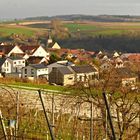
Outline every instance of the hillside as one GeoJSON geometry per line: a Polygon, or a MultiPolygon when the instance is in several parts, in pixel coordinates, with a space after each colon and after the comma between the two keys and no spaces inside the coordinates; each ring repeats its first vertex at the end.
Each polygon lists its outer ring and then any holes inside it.
{"type": "Polygon", "coordinates": [[[96,51],[102,50],[109,51],[114,51],[114,50],[122,52],[140,52],[140,22],[106,22],[84,21],[79,21],[81,20],[73,21],[68,21],[60,20],[61,24],[60,31],[56,34],[54,34],[55,30],[52,26],[50,20],[21,20],[23,21],[18,21],[18,24],[13,22],[4,24],[0,24],[0,41],[5,40],[5,41],[10,39],[12,41],[18,41],[22,43],[28,43],[28,38],[32,38],[32,41],[46,44],[48,35],[48,30],[51,30],[52,35],[51,33],[52,38],[56,41],[58,41],[62,47],[67,48],[82,48],[87,50],[96,51]],[[16,34],[20,36],[20,40],[15,40],[11,39],[11,34],[16,34]],[[67,37],[64,36],[67,35],[67,37]],[[26,39],[21,39],[24,38],[26,39]]]}
{"type": "Polygon", "coordinates": [[[96,16],[90,15],[78,15],[74,14],[76,15],[66,15],[50,16],[52,17],[47,16],[33,17],[29,17],[24,19],[27,20],[50,20],[58,18],[57,19],[72,21],[77,20],[82,20],[80,21],[86,20],[90,21],[103,22],[140,22],[140,16],[136,16],[122,15],[100,15],[96,16]]]}

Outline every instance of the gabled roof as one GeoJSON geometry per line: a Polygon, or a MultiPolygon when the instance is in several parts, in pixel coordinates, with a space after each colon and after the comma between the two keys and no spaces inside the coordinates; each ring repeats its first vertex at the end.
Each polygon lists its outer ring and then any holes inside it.
{"type": "Polygon", "coordinates": [[[58,71],[59,71],[63,74],[73,74],[73,72],[67,67],[57,67],[58,71]]]}
{"type": "Polygon", "coordinates": [[[129,78],[136,77],[136,75],[129,69],[125,67],[121,68],[116,68],[115,70],[118,75],[119,73],[119,77],[120,76],[123,78],[129,78]]]}
{"type": "Polygon", "coordinates": [[[36,69],[42,69],[47,68],[47,65],[45,64],[30,64],[32,65],[28,65],[36,69]]]}
{"type": "Polygon", "coordinates": [[[115,52],[113,55],[113,57],[118,57],[121,56],[117,53],[119,52],[115,52]]]}
{"type": "Polygon", "coordinates": [[[0,52],[4,52],[2,53],[7,54],[16,46],[9,45],[4,45],[0,46],[0,52]]]}
{"type": "MultiPolygon", "coordinates": [[[[30,56],[27,60],[29,64],[37,64],[41,62],[44,57],[34,56],[30,56]]],[[[45,62],[48,63],[47,59],[45,62]]]]}
{"type": "Polygon", "coordinates": [[[0,68],[6,60],[6,58],[0,58],[0,68]]]}
{"type": "Polygon", "coordinates": [[[54,49],[61,49],[61,48],[57,42],[55,42],[55,44],[51,47],[54,49]]]}
{"type": "Polygon", "coordinates": [[[88,65],[85,65],[81,66],[73,66],[71,67],[74,72],[79,73],[83,73],[96,72],[97,70],[93,67],[88,65]]]}
{"type": "Polygon", "coordinates": [[[140,53],[138,54],[132,54],[128,56],[129,61],[138,62],[140,62],[140,53]]]}
{"type": "Polygon", "coordinates": [[[37,48],[39,48],[39,45],[33,45],[35,46],[31,45],[33,46],[22,46],[20,47],[23,52],[30,53],[31,54],[36,51],[37,48]]]}
{"type": "Polygon", "coordinates": [[[55,63],[65,66],[70,66],[75,65],[73,63],[67,60],[60,60],[62,61],[58,61],[55,63]]]}
{"type": "Polygon", "coordinates": [[[9,59],[14,60],[24,60],[24,58],[20,57],[8,57],[9,59]]]}

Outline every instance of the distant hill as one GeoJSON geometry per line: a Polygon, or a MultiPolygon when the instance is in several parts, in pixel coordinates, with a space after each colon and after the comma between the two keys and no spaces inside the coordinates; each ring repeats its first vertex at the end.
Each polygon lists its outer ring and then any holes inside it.
{"type": "Polygon", "coordinates": [[[59,15],[57,16],[53,16],[51,17],[47,16],[31,17],[25,18],[25,20],[50,20],[58,18],[58,19],[65,20],[71,20],[69,21],[73,20],[71,21],[76,20],[86,20],[100,22],[140,22],[140,16],[136,16],[122,15],[100,15],[96,16],[88,15],[59,15]]]}

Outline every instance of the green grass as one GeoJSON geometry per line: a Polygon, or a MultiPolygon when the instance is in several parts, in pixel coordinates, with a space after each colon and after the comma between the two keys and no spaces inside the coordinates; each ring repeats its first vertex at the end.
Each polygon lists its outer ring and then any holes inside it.
{"type": "Polygon", "coordinates": [[[106,24],[108,23],[97,23],[99,22],[95,23],[68,23],[63,25],[67,28],[68,28],[69,31],[75,33],[79,30],[82,36],[82,34],[89,36],[102,35],[106,36],[109,35],[117,35],[117,36],[125,34],[131,34],[132,32],[136,34],[140,34],[140,25],[135,23],[133,24],[134,23],[128,24],[127,22],[125,26],[125,23],[117,23],[119,24],[112,23],[106,24]]]}
{"type": "MultiPolygon", "coordinates": [[[[64,93],[62,92],[67,92],[68,90],[66,87],[62,86],[57,86],[59,85],[56,86],[47,84],[43,84],[31,83],[15,82],[11,82],[8,84],[7,85],[14,88],[24,89],[33,90],[40,90],[38,89],[45,90],[54,90],[54,93],[56,91],[57,92],[58,91],[64,93]]],[[[5,85],[6,87],[6,84],[2,84],[5,85]]]]}
{"type": "Polygon", "coordinates": [[[96,25],[83,24],[69,23],[68,24],[64,24],[65,27],[69,29],[69,31],[74,32],[78,31],[77,30],[83,31],[87,30],[85,31],[95,30],[99,27],[94,26],[96,25]]]}
{"type": "Polygon", "coordinates": [[[26,36],[30,36],[34,35],[37,31],[30,28],[20,27],[16,26],[18,27],[14,26],[7,26],[3,25],[5,26],[1,25],[0,28],[0,35],[3,36],[9,36],[14,33],[15,34],[20,34],[21,36],[21,34],[26,36]]]}
{"type": "Polygon", "coordinates": [[[114,36],[115,35],[120,35],[128,33],[130,31],[123,30],[119,30],[115,29],[117,30],[113,29],[108,29],[100,31],[92,32],[93,37],[95,35],[104,35],[105,36],[110,35],[114,36]]]}

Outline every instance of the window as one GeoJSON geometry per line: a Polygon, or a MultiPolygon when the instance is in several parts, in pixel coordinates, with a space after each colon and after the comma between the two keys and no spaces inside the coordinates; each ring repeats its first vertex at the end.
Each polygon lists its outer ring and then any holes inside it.
{"type": "Polygon", "coordinates": [[[25,74],[27,74],[27,69],[25,69],[25,74]]]}
{"type": "Polygon", "coordinates": [[[88,80],[87,79],[86,74],[84,77],[84,81],[88,80]]]}
{"type": "Polygon", "coordinates": [[[73,78],[74,77],[69,77],[68,80],[72,80],[73,78]]]}
{"type": "Polygon", "coordinates": [[[35,74],[34,73],[34,69],[31,69],[31,75],[35,74]]]}
{"type": "Polygon", "coordinates": [[[19,65],[21,62],[22,61],[18,61],[19,65]]]}
{"type": "Polygon", "coordinates": [[[79,76],[80,81],[82,81],[82,76],[79,76]]]}
{"type": "Polygon", "coordinates": [[[18,72],[18,68],[16,66],[15,70],[16,74],[18,72]]]}
{"type": "Polygon", "coordinates": [[[16,62],[13,63],[16,64],[16,62]]]}
{"type": "Polygon", "coordinates": [[[95,75],[92,75],[92,79],[96,78],[95,77],[95,75]]]}
{"type": "Polygon", "coordinates": [[[22,61],[22,63],[25,63],[25,61],[22,61]]]}

